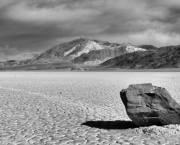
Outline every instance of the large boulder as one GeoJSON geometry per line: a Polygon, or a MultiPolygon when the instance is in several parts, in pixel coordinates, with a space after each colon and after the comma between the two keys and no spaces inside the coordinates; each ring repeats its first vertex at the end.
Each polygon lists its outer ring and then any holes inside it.
{"type": "Polygon", "coordinates": [[[165,88],[157,87],[149,83],[150,84],[136,84],[130,85],[127,89],[123,89],[120,93],[121,98],[124,105],[125,105],[126,111],[130,119],[138,126],[160,125],[176,124],[180,124],[180,106],[170,95],[165,88]]]}

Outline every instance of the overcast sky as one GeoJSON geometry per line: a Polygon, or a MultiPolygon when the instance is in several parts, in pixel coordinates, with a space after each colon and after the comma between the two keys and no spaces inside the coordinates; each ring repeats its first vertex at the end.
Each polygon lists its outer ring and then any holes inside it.
{"type": "Polygon", "coordinates": [[[136,45],[143,44],[151,44],[156,46],[175,45],[180,44],[180,0],[0,0],[0,60],[9,58],[20,53],[29,52],[44,51],[62,42],[72,40],[79,37],[86,37],[120,43],[128,42],[136,45]]]}

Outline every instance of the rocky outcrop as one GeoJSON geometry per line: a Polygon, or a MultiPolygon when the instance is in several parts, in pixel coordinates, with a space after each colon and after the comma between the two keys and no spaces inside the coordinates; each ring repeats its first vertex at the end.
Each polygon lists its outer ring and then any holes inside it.
{"type": "Polygon", "coordinates": [[[158,87],[154,86],[151,84],[133,84],[135,85],[130,85],[127,89],[123,89],[120,93],[121,98],[124,105],[125,105],[126,111],[130,119],[138,126],[160,125],[176,124],[180,124],[180,106],[170,95],[165,88],[158,87]]]}

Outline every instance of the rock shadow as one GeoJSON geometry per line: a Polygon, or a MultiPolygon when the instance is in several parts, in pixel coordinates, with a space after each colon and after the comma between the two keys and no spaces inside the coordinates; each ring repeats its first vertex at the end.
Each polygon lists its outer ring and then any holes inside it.
{"type": "Polygon", "coordinates": [[[84,123],[80,124],[83,125],[85,125],[91,127],[102,129],[108,129],[106,130],[113,129],[129,129],[138,128],[138,126],[137,126],[131,121],[126,121],[118,120],[116,121],[88,121],[84,123]]]}

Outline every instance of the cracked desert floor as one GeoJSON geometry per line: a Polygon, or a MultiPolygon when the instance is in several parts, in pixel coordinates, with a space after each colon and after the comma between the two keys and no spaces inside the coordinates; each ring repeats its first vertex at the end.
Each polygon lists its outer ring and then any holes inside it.
{"type": "Polygon", "coordinates": [[[154,145],[158,144],[167,145],[180,145],[180,125],[157,126],[145,127],[135,127],[126,114],[124,106],[121,101],[119,93],[121,89],[127,88],[129,84],[142,83],[151,83],[157,86],[165,87],[176,101],[180,103],[180,72],[96,72],[49,72],[0,72],[0,145],[85,145],[154,145]]]}

